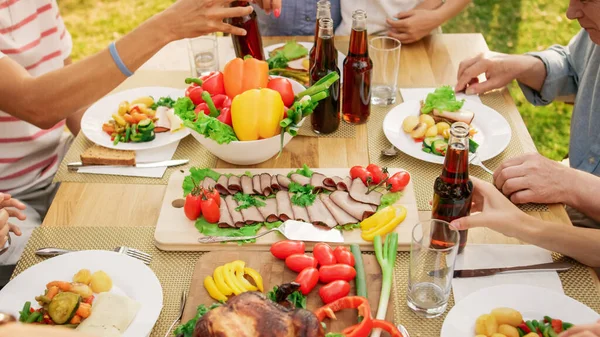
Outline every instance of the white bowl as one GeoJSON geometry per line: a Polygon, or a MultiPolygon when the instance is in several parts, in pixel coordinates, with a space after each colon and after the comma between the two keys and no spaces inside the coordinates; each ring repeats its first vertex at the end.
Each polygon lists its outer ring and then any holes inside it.
{"type": "MultiPolygon", "coordinates": [[[[219,144],[213,140],[202,135],[190,129],[192,136],[214,155],[222,160],[235,165],[252,165],[261,163],[271,158],[279,153],[281,141],[280,134],[270,138],[253,141],[234,141],[227,144],[219,144]]],[[[288,79],[291,83],[295,95],[307,89],[295,80],[288,79]]],[[[285,133],[283,145],[285,147],[293,137],[289,133],[285,133]]],[[[303,119],[299,125],[302,125],[303,119]]],[[[271,76],[274,77],[281,77],[279,76],[271,76]]]]}

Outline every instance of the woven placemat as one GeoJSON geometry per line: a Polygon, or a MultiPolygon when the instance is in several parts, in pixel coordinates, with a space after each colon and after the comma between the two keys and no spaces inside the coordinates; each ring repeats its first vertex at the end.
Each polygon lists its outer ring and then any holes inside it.
{"type": "Polygon", "coordinates": [[[311,137],[332,138],[355,138],[356,134],[356,126],[347,123],[342,120],[338,128],[335,132],[328,134],[318,134],[313,131],[310,121],[310,117],[305,119],[305,121],[298,131],[298,135],[303,136],[311,137]]]}
{"type": "MultiPolygon", "coordinates": [[[[430,163],[412,157],[402,152],[394,157],[388,157],[381,155],[381,150],[390,147],[390,143],[385,136],[382,127],[385,116],[396,105],[389,106],[373,106],[370,118],[367,124],[368,133],[368,146],[370,162],[389,167],[400,167],[409,171],[413,179],[416,195],[417,203],[419,210],[431,210],[430,200],[433,194],[433,182],[441,172],[441,165],[430,163]]],[[[499,92],[481,95],[482,102],[499,112],[510,124],[512,131],[511,141],[506,149],[499,155],[483,163],[490,169],[494,170],[506,159],[525,154],[512,119],[509,115],[510,109],[499,92]]],[[[491,176],[477,166],[469,166],[469,173],[478,178],[492,182],[491,176]]],[[[520,205],[524,211],[548,211],[548,206],[535,204],[520,205]]],[[[401,96],[399,94],[397,100],[398,104],[402,102],[401,96]]]]}

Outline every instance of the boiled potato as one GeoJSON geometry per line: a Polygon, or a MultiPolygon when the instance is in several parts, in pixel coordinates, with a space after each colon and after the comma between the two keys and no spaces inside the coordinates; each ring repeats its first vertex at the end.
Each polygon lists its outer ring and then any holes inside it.
{"type": "Polygon", "coordinates": [[[154,100],[153,98],[149,96],[144,96],[146,97],[141,97],[136,99],[131,102],[131,104],[135,104],[139,103],[143,104],[148,107],[152,106],[154,104],[154,100]]]}
{"type": "Polygon", "coordinates": [[[73,277],[73,282],[76,283],[80,283],[88,285],[90,283],[91,279],[91,274],[90,270],[86,269],[82,269],[76,273],[73,277]]]}
{"type": "Polygon", "coordinates": [[[108,274],[107,274],[103,271],[98,271],[94,273],[93,273],[91,277],[91,288],[94,293],[98,293],[107,292],[111,290],[112,288],[112,281],[108,274]]]}
{"type": "Polygon", "coordinates": [[[495,317],[489,314],[485,314],[478,317],[476,321],[475,330],[476,334],[480,334],[488,336],[492,336],[493,334],[497,333],[498,329],[498,325],[495,317]]]}
{"type": "Polygon", "coordinates": [[[450,129],[450,125],[446,122],[440,122],[436,124],[438,132],[439,135],[443,135],[443,132],[450,129]]]}
{"type": "Polygon", "coordinates": [[[93,292],[90,287],[86,284],[80,283],[72,283],[72,287],[70,291],[79,295],[84,299],[86,299],[92,296],[93,296],[93,292]]]}
{"type": "Polygon", "coordinates": [[[505,324],[499,325],[498,332],[506,336],[507,337],[519,337],[519,333],[516,327],[505,324]]]}
{"type": "Polygon", "coordinates": [[[419,118],[416,116],[409,116],[405,118],[402,125],[404,132],[409,133],[416,127],[419,122],[419,118]]]}
{"type": "Polygon", "coordinates": [[[487,337],[487,336],[479,334],[479,335],[474,336],[476,337],[487,337]]]}
{"type": "Polygon", "coordinates": [[[435,124],[435,120],[429,115],[425,114],[421,114],[419,117],[419,122],[427,124],[427,126],[428,128],[434,126],[435,124]]]}
{"type": "Polygon", "coordinates": [[[429,127],[426,132],[425,136],[428,137],[433,137],[437,135],[438,133],[438,131],[436,125],[429,127]]]}
{"type": "Polygon", "coordinates": [[[424,123],[419,123],[410,133],[411,137],[416,139],[425,137],[425,136],[427,129],[427,125],[424,123]]]}
{"type": "Polygon", "coordinates": [[[122,116],[129,112],[129,103],[126,101],[124,101],[120,103],[118,109],[118,114],[122,116]]]}
{"type": "Polygon", "coordinates": [[[516,310],[509,308],[497,308],[492,310],[491,315],[494,316],[498,324],[499,325],[506,324],[515,327],[519,325],[523,320],[521,313],[516,310]]]}
{"type": "Polygon", "coordinates": [[[449,131],[451,130],[447,129],[443,131],[441,135],[446,139],[448,140],[450,136],[450,132],[449,131]]]}
{"type": "Polygon", "coordinates": [[[495,333],[490,336],[492,337],[508,337],[504,335],[505,334],[497,333],[495,333]]]}
{"type": "Polygon", "coordinates": [[[523,336],[526,337],[539,337],[539,335],[537,333],[531,332],[523,336]]]}

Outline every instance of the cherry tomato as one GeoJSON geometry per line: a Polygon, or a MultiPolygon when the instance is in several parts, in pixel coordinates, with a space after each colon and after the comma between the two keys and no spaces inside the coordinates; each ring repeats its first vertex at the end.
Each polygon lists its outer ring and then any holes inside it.
{"type": "Polygon", "coordinates": [[[231,109],[229,108],[224,108],[220,111],[220,115],[217,118],[217,120],[221,121],[221,122],[230,126],[232,126],[232,122],[231,109]]]}
{"type": "Polygon", "coordinates": [[[316,243],[313,250],[313,255],[317,260],[320,266],[324,266],[329,265],[336,264],[336,260],[334,255],[333,250],[328,244],[324,243],[316,243]]]}
{"type": "Polygon", "coordinates": [[[357,178],[360,178],[363,182],[364,184],[368,186],[372,180],[373,179],[372,175],[368,170],[361,166],[355,166],[350,169],[350,175],[353,180],[357,178]]]}
{"type": "Polygon", "coordinates": [[[300,290],[303,295],[308,295],[316,285],[319,280],[319,271],[315,268],[306,268],[300,272],[296,277],[295,282],[300,284],[300,290]]]}
{"type": "Polygon", "coordinates": [[[347,247],[345,247],[339,246],[335,248],[333,252],[338,264],[345,264],[354,267],[355,264],[355,260],[353,255],[347,247]]]}
{"type": "Polygon", "coordinates": [[[270,252],[271,250],[272,255],[279,259],[284,260],[291,255],[298,254],[302,255],[305,251],[305,243],[301,241],[283,240],[284,241],[279,241],[271,245],[270,252]]]}
{"type": "Polygon", "coordinates": [[[350,288],[351,288],[350,284],[346,281],[342,280],[338,280],[330,283],[324,286],[319,289],[319,295],[324,303],[327,304],[335,301],[346,296],[350,293],[350,288]]]}
{"type": "Polygon", "coordinates": [[[195,86],[190,86],[186,92],[186,96],[189,97],[193,104],[197,105],[201,103],[204,103],[204,100],[202,98],[202,93],[205,91],[201,88],[203,87],[195,86]]]}
{"type": "Polygon", "coordinates": [[[294,94],[293,89],[291,83],[288,79],[282,78],[273,78],[267,83],[267,88],[274,90],[280,93],[282,99],[285,106],[289,107],[293,104],[294,100],[294,94]]]}
{"type": "Polygon", "coordinates": [[[319,277],[321,283],[328,283],[339,280],[350,281],[354,279],[356,275],[356,272],[354,268],[348,265],[344,264],[337,264],[333,265],[323,266],[319,268],[319,277]]]}
{"type": "Polygon", "coordinates": [[[405,171],[401,171],[396,173],[389,178],[387,182],[388,188],[391,192],[395,192],[402,191],[407,186],[410,181],[410,175],[409,173],[405,171]]]}
{"type": "Polygon", "coordinates": [[[383,169],[377,165],[375,164],[369,164],[366,168],[367,171],[371,173],[372,177],[372,180],[374,184],[378,184],[388,178],[387,169],[383,169]]]}
{"type": "Polygon", "coordinates": [[[208,189],[203,189],[202,192],[204,196],[208,199],[214,199],[218,206],[220,206],[221,202],[221,200],[220,195],[216,189],[212,189],[206,190],[208,189]]]}
{"type": "Polygon", "coordinates": [[[287,267],[291,270],[296,272],[300,272],[307,268],[316,268],[319,262],[313,257],[303,254],[294,254],[289,256],[285,259],[285,263],[287,267]]]}
{"type": "Polygon", "coordinates": [[[203,90],[208,91],[212,95],[225,94],[224,82],[224,78],[222,72],[213,72],[208,75],[201,78],[203,82],[202,86],[203,90]]]}
{"type": "Polygon", "coordinates": [[[201,195],[194,195],[191,193],[186,196],[184,207],[184,212],[187,218],[194,221],[198,219],[202,213],[201,210],[201,195]]]}
{"type": "Polygon", "coordinates": [[[214,199],[206,198],[203,196],[200,203],[201,207],[202,213],[207,222],[212,223],[217,223],[220,218],[220,211],[219,206],[214,199]]]}

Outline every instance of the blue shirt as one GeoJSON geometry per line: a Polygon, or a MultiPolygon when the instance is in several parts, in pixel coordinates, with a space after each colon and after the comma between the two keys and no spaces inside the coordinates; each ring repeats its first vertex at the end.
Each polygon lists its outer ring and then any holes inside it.
{"type": "Polygon", "coordinates": [[[570,132],[569,157],[570,166],[574,168],[600,176],[600,105],[600,46],[594,43],[585,30],[581,30],[570,42],[567,46],[552,46],[547,51],[529,53],[542,60],[546,68],[547,76],[540,92],[535,91],[519,82],[519,84],[527,99],[535,105],[546,105],[556,99],[575,96],[570,132]]]}
{"type": "MultiPolygon", "coordinates": [[[[299,0],[287,1],[283,0],[282,5],[281,14],[279,18],[275,18],[274,14],[268,15],[262,10],[258,9],[256,10],[258,18],[260,30],[262,36],[314,36],[316,25],[316,18],[317,0],[299,0]]],[[[334,22],[334,28],[337,28],[341,21],[341,13],[340,0],[331,0],[331,15],[334,22]]]]}

